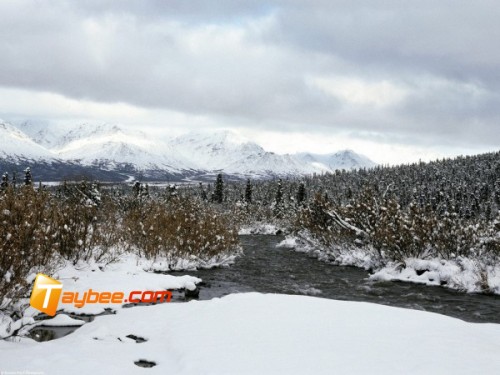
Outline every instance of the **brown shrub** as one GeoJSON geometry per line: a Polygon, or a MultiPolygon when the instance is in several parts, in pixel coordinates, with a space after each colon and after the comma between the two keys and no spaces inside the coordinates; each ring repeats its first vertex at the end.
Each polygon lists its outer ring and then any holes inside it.
{"type": "Polygon", "coordinates": [[[25,279],[31,269],[47,266],[55,250],[52,239],[57,229],[52,224],[52,215],[54,208],[50,201],[50,195],[44,191],[35,191],[29,185],[16,191],[10,188],[3,192],[0,197],[0,275],[4,276],[0,280],[0,304],[3,297],[14,299],[26,292],[27,284],[25,279]]]}
{"type": "Polygon", "coordinates": [[[143,255],[149,258],[164,256],[168,258],[185,257],[192,255],[206,259],[234,248],[238,245],[237,230],[235,224],[230,221],[228,215],[219,214],[208,205],[193,199],[178,197],[167,202],[149,201],[132,208],[125,213],[123,226],[126,233],[126,242],[132,245],[143,255]]]}

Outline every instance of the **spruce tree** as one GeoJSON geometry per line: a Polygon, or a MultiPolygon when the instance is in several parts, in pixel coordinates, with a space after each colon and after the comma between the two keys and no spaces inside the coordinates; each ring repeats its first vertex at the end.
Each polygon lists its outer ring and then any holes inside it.
{"type": "Polygon", "coordinates": [[[247,182],[245,192],[245,199],[246,203],[251,203],[252,201],[252,188],[250,179],[248,179],[247,182]]]}
{"type": "Polygon", "coordinates": [[[283,180],[279,179],[276,192],[275,199],[276,206],[281,205],[283,202],[283,192],[282,181],[283,180]]]}
{"type": "Polygon", "coordinates": [[[7,189],[9,185],[9,179],[8,174],[6,171],[2,176],[2,180],[0,186],[0,188],[2,191],[7,189]]]}
{"type": "Polygon", "coordinates": [[[141,183],[138,181],[136,181],[133,186],[133,189],[134,195],[136,198],[138,197],[141,190],[141,183]]]}
{"type": "Polygon", "coordinates": [[[306,197],[306,192],[304,183],[300,183],[297,193],[296,200],[297,200],[297,204],[299,204],[299,205],[303,203],[306,197]]]}
{"type": "Polygon", "coordinates": [[[90,190],[88,194],[89,198],[94,206],[100,206],[101,202],[101,194],[99,189],[99,185],[97,182],[93,182],[95,183],[92,183],[90,190]]]}
{"type": "Polygon", "coordinates": [[[281,218],[283,215],[284,208],[283,195],[283,190],[282,181],[283,180],[279,179],[276,192],[275,199],[275,203],[274,210],[277,217],[281,218]]]}
{"type": "Polygon", "coordinates": [[[175,184],[170,184],[167,188],[168,199],[173,198],[178,196],[177,187],[175,184]]]}
{"type": "Polygon", "coordinates": [[[221,172],[217,176],[217,177],[215,185],[215,189],[213,197],[214,202],[218,203],[222,203],[223,202],[224,194],[224,185],[221,172]]]}
{"type": "Polygon", "coordinates": [[[204,190],[203,185],[200,181],[199,186],[200,192],[200,196],[203,201],[206,201],[207,199],[207,192],[204,190]]]}
{"type": "Polygon", "coordinates": [[[29,167],[25,169],[25,175],[24,182],[25,186],[31,186],[32,184],[32,176],[30,167],[29,167]]]}
{"type": "Polygon", "coordinates": [[[144,198],[149,198],[149,185],[146,183],[143,187],[143,189],[141,191],[141,197],[144,198]]]}

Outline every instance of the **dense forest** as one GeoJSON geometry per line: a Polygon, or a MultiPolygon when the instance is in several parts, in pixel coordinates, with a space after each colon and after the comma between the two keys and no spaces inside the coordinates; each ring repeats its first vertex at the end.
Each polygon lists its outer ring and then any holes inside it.
{"type": "Polygon", "coordinates": [[[358,247],[369,246],[385,257],[400,261],[408,256],[419,257],[432,255],[447,259],[459,256],[479,256],[487,254],[497,258],[500,254],[500,152],[391,167],[378,167],[368,170],[338,171],[334,174],[317,175],[295,180],[249,182],[245,185],[229,184],[225,190],[223,199],[218,198],[217,187],[200,188],[199,197],[221,202],[226,211],[232,211],[242,224],[250,225],[259,222],[274,223],[284,231],[305,235],[316,240],[322,246],[353,246],[358,247]]]}

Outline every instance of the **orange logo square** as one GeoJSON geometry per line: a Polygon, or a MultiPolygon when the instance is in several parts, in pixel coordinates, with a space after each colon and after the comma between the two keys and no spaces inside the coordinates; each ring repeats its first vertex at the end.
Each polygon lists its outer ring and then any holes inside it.
{"type": "Polygon", "coordinates": [[[54,316],[56,313],[60,296],[62,292],[62,283],[43,274],[39,273],[35,280],[30,300],[30,305],[34,308],[50,316],[54,316]]]}

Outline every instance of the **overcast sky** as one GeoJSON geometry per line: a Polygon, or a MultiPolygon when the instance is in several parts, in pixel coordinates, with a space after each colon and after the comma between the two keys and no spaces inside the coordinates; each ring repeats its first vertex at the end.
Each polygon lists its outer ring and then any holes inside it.
{"type": "Polygon", "coordinates": [[[349,147],[381,163],[397,163],[500,149],[500,5],[499,1],[423,0],[415,1],[393,0],[313,0],[303,1],[169,0],[113,1],[1,0],[0,5],[0,118],[12,121],[33,119],[56,123],[95,122],[113,122],[176,134],[186,130],[219,128],[234,129],[262,144],[268,150],[282,152],[309,151],[326,153],[349,147]]]}

